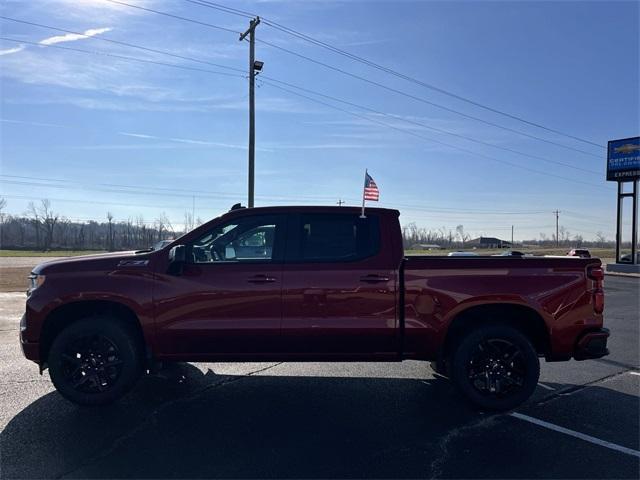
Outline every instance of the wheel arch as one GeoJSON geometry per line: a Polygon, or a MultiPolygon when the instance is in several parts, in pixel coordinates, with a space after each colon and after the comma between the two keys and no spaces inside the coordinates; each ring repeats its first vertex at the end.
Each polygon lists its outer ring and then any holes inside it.
{"type": "Polygon", "coordinates": [[[447,358],[455,345],[456,341],[468,332],[483,325],[497,324],[510,326],[522,332],[531,342],[539,355],[547,355],[551,350],[550,333],[543,317],[534,309],[529,306],[515,303],[494,303],[472,306],[456,314],[449,325],[443,346],[442,352],[443,358],[447,358]]]}
{"type": "Polygon", "coordinates": [[[109,300],[85,300],[83,301],[76,301],[59,306],[50,312],[45,319],[41,335],[40,352],[41,365],[45,365],[51,345],[56,336],[66,328],[76,322],[84,320],[89,321],[92,316],[112,316],[130,327],[140,345],[149,357],[147,341],[146,343],[141,323],[135,312],[128,306],[120,302],[109,300]]]}

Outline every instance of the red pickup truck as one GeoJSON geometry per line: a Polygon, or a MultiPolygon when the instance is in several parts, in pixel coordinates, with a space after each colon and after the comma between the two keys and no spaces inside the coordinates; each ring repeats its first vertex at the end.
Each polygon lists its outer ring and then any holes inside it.
{"type": "Polygon", "coordinates": [[[235,209],[203,225],[161,249],[76,257],[39,264],[33,271],[20,333],[24,356],[50,371],[52,382],[64,397],[81,405],[109,404],[127,392],[142,373],[164,361],[397,361],[411,359],[431,361],[436,373],[448,378],[474,403],[486,409],[511,409],[527,399],[538,385],[540,356],[552,361],[581,360],[606,356],[608,332],[603,326],[603,272],[599,259],[526,257],[454,257],[406,256],[403,251],[398,211],[370,208],[363,219],[358,209],[343,207],[270,207],[235,209]]]}

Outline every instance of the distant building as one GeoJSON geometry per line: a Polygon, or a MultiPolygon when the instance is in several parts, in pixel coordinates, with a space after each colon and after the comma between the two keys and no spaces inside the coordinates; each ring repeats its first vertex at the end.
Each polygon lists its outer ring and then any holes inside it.
{"type": "Polygon", "coordinates": [[[478,237],[478,238],[470,240],[464,243],[465,247],[490,249],[493,248],[511,248],[512,246],[511,242],[492,237],[478,237]]]}

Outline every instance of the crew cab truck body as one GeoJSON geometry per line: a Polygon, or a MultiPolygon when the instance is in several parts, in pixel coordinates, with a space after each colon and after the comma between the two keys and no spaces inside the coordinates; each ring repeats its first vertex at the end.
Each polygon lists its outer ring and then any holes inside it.
{"type": "Polygon", "coordinates": [[[606,355],[607,330],[603,328],[603,273],[599,259],[526,257],[452,257],[406,256],[403,251],[398,211],[370,208],[362,219],[358,209],[343,207],[270,207],[234,210],[203,225],[160,250],[102,254],[46,262],[34,268],[20,334],[24,356],[49,370],[54,384],[65,397],[77,403],[95,405],[109,403],[125,393],[143,371],[151,369],[156,361],[398,361],[412,359],[432,361],[437,373],[450,378],[469,399],[484,408],[509,409],[524,401],[534,391],[539,375],[539,356],[551,361],[596,358],[606,355]]]}

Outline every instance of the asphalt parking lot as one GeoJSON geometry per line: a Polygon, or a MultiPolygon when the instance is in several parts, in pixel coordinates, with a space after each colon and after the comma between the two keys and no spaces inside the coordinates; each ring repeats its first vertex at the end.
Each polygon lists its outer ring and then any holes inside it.
{"type": "Polygon", "coordinates": [[[54,391],[47,374],[40,376],[35,365],[22,358],[17,340],[18,324],[24,305],[24,293],[0,293],[0,478],[134,478],[254,477],[498,478],[640,478],[640,411],[639,278],[606,276],[606,326],[611,329],[610,355],[600,360],[543,364],[541,382],[532,400],[510,414],[491,414],[472,409],[445,380],[434,377],[427,364],[413,361],[396,364],[364,363],[298,363],[178,364],[159,375],[145,377],[122,402],[104,409],[81,409],[65,401],[54,391]]]}

